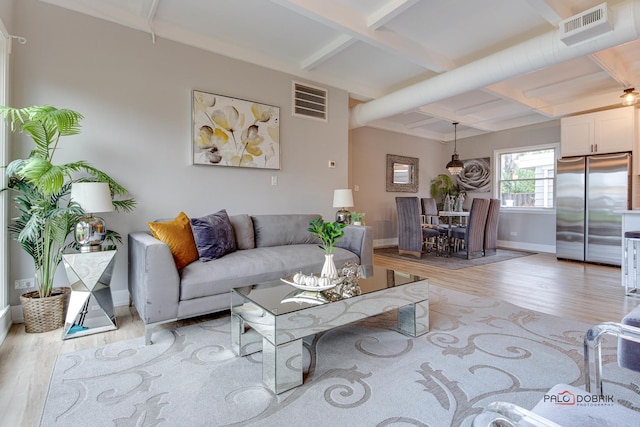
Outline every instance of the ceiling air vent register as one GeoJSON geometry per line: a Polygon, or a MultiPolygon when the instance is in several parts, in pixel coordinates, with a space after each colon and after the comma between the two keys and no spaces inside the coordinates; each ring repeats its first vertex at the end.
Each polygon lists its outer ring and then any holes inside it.
{"type": "Polygon", "coordinates": [[[327,121],[328,113],[327,103],[328,95],[327,90],[322,88],[316,87],[306,84],[293,81],[293,115],[303,117],[327,121]]]}
{"type": "Polygon", "coordinates": [[[559,26],[560,34],[560,40],[568,46],[574,45],[581,42],[603,34],[613,30],[613,17],[608,7],[607,3],[603,3],[597,6],[565,20],[561,21],[559,26]]]}

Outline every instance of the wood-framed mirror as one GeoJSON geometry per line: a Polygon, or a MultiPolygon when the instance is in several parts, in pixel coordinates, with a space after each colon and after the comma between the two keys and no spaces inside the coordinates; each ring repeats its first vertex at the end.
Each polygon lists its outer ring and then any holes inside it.
{"type": "Polygon", "coordinates": [[[419,160],[418,158],[388,154],[387,153],[386,172],[386,192],[409,192],[418,193],[418,164],[419,160]]]}

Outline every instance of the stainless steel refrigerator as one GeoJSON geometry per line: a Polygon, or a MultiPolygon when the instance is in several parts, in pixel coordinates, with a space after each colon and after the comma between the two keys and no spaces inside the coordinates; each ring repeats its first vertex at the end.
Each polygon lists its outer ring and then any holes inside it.
{"type": "Polygon", "coordinates": [[[614,211],[629,209],[631,204],[631,157],[630,153],[563,158],[558,160],[556,186],[556,254],[557,258],[621,266],[622,242],[621,233],[622,215],[614,211]]]}

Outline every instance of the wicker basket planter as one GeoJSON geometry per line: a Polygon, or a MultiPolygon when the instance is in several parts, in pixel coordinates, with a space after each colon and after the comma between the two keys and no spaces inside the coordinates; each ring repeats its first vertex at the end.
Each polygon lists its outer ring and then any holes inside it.
{"type": "Polygon", "coordinates": [[[50,297],[44,298],[39,298],[37,291],[28,292],[20,296],[23,309],[25,327],[26,333],[40,333],[50,331],[64,326],[66,309],[71,288],[67,287],[54,288],[50,297]]]}

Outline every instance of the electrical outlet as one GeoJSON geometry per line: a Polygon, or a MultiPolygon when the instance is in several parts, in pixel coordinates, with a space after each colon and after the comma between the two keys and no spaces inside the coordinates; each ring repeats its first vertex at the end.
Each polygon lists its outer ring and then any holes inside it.
{"type": "Polygon", "coordinates": [[[276,176],[272,176],[271,179],[271,185],[273,186],[277,186],[278,182],[278,177],[276,176]]]}
{"type": "Polygon", "coordinates": [[[517,232],[513,231],[511,231],[510,234],[512,236],[517,236],[517,232]]]}
{"type": "Polygon", "coordinates": [[[34,287],[34,279],[32,278],[29,278],[25,279],[21,279],[15,280],[15,289],[28,289],[34,287]]]}

